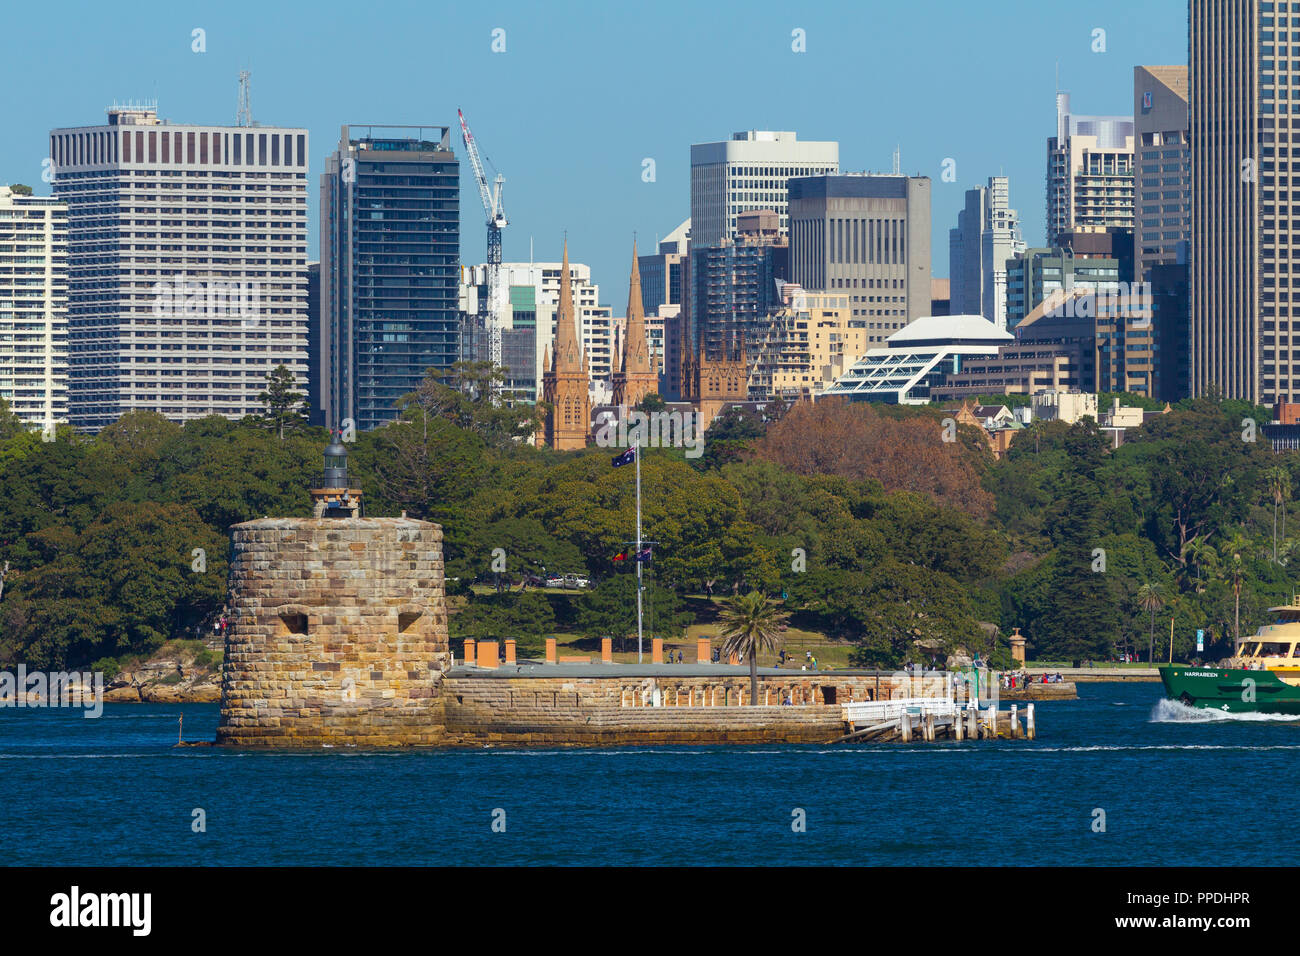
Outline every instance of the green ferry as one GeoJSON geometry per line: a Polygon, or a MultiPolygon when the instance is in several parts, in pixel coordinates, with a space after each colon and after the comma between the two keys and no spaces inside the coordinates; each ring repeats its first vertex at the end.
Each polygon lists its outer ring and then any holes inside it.
{"type": "Polygon", "coordinates": [[[1211,709],[1227,713],[1256,713],[1300,716],[1300,600],[1294,598],[1290,605],[1269,608],[1275,623],[1262,626],[1254,636],[1242,640],[1225,667],[1179,665],[1161,666],[1159,672],[1168,698],[1194,708],[1211,709]]]}

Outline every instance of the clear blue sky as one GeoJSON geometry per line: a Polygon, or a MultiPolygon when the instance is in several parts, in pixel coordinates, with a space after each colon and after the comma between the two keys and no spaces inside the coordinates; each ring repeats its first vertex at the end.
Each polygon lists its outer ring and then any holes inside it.
{"type": "Polygon", "coordinates": [[[0,46],[5,75],[7,133],[0,145],[0,182],[27,182],[42,194],[40,175],[50,127],[99,124],[112,100],[158,98],[160,115],[175,122],[234,123],[239,69],[251,69],[254,120],[310,128],[310,248],[316,258],[318,175],[343,123],[448,125],[462,163],[462,258],[471,263],[485,259],[484,219],[456,127],[456,108],[463,107],[481,147],[506,178],[506,261],[527,259],[531,236],[536,259],[558,259],[565,229],[573,259],[591,264],[604,301],[623,315],[633,232],[645,252],[689,214],[689,146],[753,128],[795,130],[802,139],[838,139],[843,170],[889,170],[895,145],[901,146],[903,172],[933,177],[934,274],[947,275],[947,235],[967,189],[1003,172],[1030,245],[1043,240],[1045,139],[1053,133],[1055,70],[1078,113],[1131,113],[1133,65],[1186,63],[1186,0],[1096,0],[1080,5],[1027,0],[814,3],[669,1],[624,3],[530,2],[248,2],[194,3],[136,0],[130,3],[23,4],[7,10],[0,46]],[[956,159],[957,183],[939,180],[944,157],[956,159]],[[206,30],[206,53],[191,52],[191,30],[206,30]],[[656,182],[642,182],[642,159],[656,160],[656,182]],[[506,52],[491,52],[493,29],[505,29],[506,52]],[[806,31],[806,53],[791,52],[795,28],[806,31]],[[1105,29],[1106,53],[1092,52],[1094,28],[1105,29]]]}

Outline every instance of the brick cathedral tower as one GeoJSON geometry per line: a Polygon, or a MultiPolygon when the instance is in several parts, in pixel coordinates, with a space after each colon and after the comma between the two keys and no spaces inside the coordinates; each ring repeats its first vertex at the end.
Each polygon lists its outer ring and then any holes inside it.
{"type": "Polygon", "coordinates": [[[636,246],[634,242],[625,338],[621,366],[612,376],[613,405],[630,408],[639,404],[647,395],[658,393],[658,378],[657,365],[652,356],[647,342],[636,246]]]}
{"type": "Polygon", "coordinates": [[[546,356],[543,378],[543,400],[549,404],[544,427],[544,439],[547,445],[558,450],[582,449],[586,446],[591,427],[590,418],[589,377],[587,360],[582,350],[576,325],[566,239],[564,246],[559,305],[554,353],[546,356]]]}

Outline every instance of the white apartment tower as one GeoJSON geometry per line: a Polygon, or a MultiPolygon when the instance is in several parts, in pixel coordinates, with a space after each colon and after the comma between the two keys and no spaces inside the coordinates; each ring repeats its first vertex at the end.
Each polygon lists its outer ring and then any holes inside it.
{"type": "Polygon", "coordinates": [[[965,208],[958,214],[958,226],[949,232],[950,314],[979,314],[1001,329],[1007,328],[1007,260],[1025,253],[1026,245],[1021,235],[1017,212],[1009,207],[1009,181],[1007,177],[991,177],[986,185],[967,190],[965,208]]]}
{"type": "Polygon", "coordinates": [[[295,376],[300,389],[307,391],[307,194],[308,136],[306,128],[181,125],[159,120],[154,106],[112,107],[103,126],[54,129],[49,136],[55,196],[68,204],[69,326],[69,421],[78,428],[97,431],[130,410],[151,410],[179,422],[215,414],[235,419],[264,411],[257,397],[265,388],[267,373],[283,363],[295,376]]]}
{"type": "Polygon", "coordinates": [[[838,143],[833,141],[798,141],[795,131],[746,131],[735,133],[730,141],[691,145],[691,247],[717,246],[724,240],[737,238],[738,214],[748,211],[770,209],[778,213],[780,235],[788,237],[788,205],[787,182],[788,178],[838,174],[838,143]]]}
{"type": "Polygon", "coordinates": [[[25,195],[0,185],[0,394],[12,411],[29,426],[45,428],[67,420],[67,205],[50,198],[25,195]]]}
{"type": "Polygon", "coordinates": [[[1110,227],[1132,228],[1134,220],[1134,121],[1132,116],[1095,116],[1071,114],[1069,93],[1058,92],[1056,96],[1057,125],[1056,135],[1048,139],[1046,188],[1047,202],[1046,216],[1047,246],[1056,246],[1062,233],[1074,230],[1104,230],[1110,227]]]}

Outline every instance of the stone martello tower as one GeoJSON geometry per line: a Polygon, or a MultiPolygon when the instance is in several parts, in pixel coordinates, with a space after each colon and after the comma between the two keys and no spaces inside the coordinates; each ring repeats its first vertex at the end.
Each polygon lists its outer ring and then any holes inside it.
{"type": "MultiPolygon", "coordinates": [[[[360,500],[339,507],[317,508],[320,518],[264,518],[233,526],[230,578],[234,621],[227,634],[217,743],[238,746],[378,746],[436,744],[443,740],[440,683],[450,663],[444,588],[441,526],[407,518],[360,518],[360,500]]],[[[326,477],[314,488],[343,489],[359,497],[346,478],[346,450],[334,442],[326,452],[326,477]]]]}

